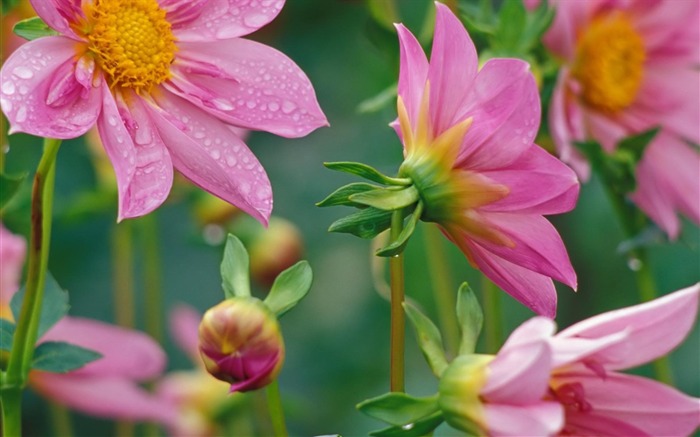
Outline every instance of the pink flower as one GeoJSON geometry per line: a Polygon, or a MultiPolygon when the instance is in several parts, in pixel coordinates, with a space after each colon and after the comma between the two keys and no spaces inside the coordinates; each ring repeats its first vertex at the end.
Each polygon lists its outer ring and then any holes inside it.
{"type": "Polygon", "coordinates": [[[5,228],[1,221],[0,224],[0,265],[2,272],[0,276],[0,305],[8,305],[13,295],[20,287],[21,276],[26,254],[26,242],[24,238],[13,234],[5,228]]]}
{"type": "Polygon", "coordinates": [[[650,144],[637,169],[638,187],[630,198],[673,239],[680,232],[680,223],[676,213],[681,212],[700,224],[700,155],[683,140],[700,142],[700,69],[700,25],[698,19],[700,4],[697,0],[665,0],[643,1],[613,0],[552,0],[556,10],[556,17],[544,40],[549,49],[564,62],[553,94],[550,113],[550,127],[561,159],[568,163],[586,180],[589,175],[589,166],[572,143],[589,139],[597,140],[607,152],[612,152],[620,139],[661,125],[662,131],[650,144]]]}
{"type": "Polygon", "coordinates": [[[173,166],[195,184],[237,206],[262,222],[266,222],[273,207],[269,180],[259,162],[231,127],[263,130],[286,137],[300,137],[328,123],[319,107],[309,80],[294,62],[280,52],[259,43],[241,38],[270,22],[279,12],[285,1],[251,2],[239,0],[99,0],[77,2],[72,0],[34,0],[32,4],[41,18],[61,35],[36,39],[20,47],[3,66],[0,88],[2,108],[12,125],[11,131],[63,139],[78,137],[96,124],[106,151],[114,167],[119,187],[119,219],[143,215],[158,207],[166,198],[172,185],[173,166]]]}
{"type": "Polygon", "coordinates": [[[553,318],[556,311],[556,294],[551,277],[575,288],[577,279],[560,236],[543,215],[566,212],[574,207],[580,189],[575,174],[558,160],[533,143],[540,121],[540,104],[537,86],[526,62],[515,59],[491,59],[479,70],[476,50],[465,28],[446,6],[436,3],[437,14],[431,60],[429,64],[416,38],[402,25],[397,25],[401,48],[401,59],[398,89],[398,121],[393,124],[404,144],[406,157],[399,174],[412,180],[424,205],[422,220],[437,222],[443,231],[464,253],[470,262],[504,290],[537,313],[553,318]]]}

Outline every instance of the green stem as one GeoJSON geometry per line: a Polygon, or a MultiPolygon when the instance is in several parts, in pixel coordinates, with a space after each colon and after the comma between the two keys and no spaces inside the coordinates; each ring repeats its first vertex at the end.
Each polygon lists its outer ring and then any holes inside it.
{"type": "Polygon", "coordinates": [[[28,249],[27,280],[24,297],[14,336],[6,373],[2,377],[3,399],[3,428],[6,436],[21,435],[21,392],[27,381],[38,333],[46,275],[50,242],[56,157],[61,141],[47,138],[44,142],[44,151],[34,177],[31,205],[31,231],[28,249]]]}
{"type": "Polygon", "coordinates": [[[431,280],[434,285],[434,295],[440,323],[448,352],[452,356],[456,355],[459,345],[459,325],[456,316],[456,304],[455,289],[453,285],[449,267],[449,263],[443,242],[443,238],[440,232],[436,226],[425,226],[425,240],[426,254],[431,280]]]}
{"type": "Polygon", "coordinates": [[[482,275],[482,293],[484,317],[485,329],[485,341],[486,353],[495,354],[499,349],[501,345],[503,332],[502,321],[503,323],[500,301],[500,291],[497,286],[490,281],[485,275],[482,275]]]}
{"type": "MultiPolygon", "coordinates": [[[[403,306],[404,298],[404,255],[401,253],[390,258],[391,305],[390,352],[390,390],[393,392],[404,392],[404,359],[405,337],[405,318],[403,306]]],[[[395,241],[401,233],[403,226],[403,214],[401,210],[397,210],[392,214],[391,227],[391,242],[395,241]]]]}
{"type": "Polygon", "coordinates": [[[270,383],[266,389],[269,413],[274,432],[274,437],[287,437],[288,435],[285,423],[284,415],[279,388],[278,382],[276,379],[271,383],[270,383]]]}
{"type": "Polygon", "coordinates": [[[145,326],[147,333],[159,342],[163,342],[163,317],[161,269],[161,263],[159,249],[157,218],[154,212],[141,218],[138,222],[140,226],[144,252],[144,278],[145,294],[144,311],[146,315],[145,326]]]}
{"type": "Polygon", "coordinates": [[[66,437],[70,437],[74,435],[73,431],[71,418],[69,410],[65,406],[52,401],[49,401],[49,409],[54,432],[56,436],[66,437]]]}

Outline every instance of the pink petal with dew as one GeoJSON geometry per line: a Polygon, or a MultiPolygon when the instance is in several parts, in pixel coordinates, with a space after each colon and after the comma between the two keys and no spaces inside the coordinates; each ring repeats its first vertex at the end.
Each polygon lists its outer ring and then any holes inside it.
{"type": "Polygon", "coordinates": [[[163,203],[169,194],[173,179],[172,163],[168,152],[152,122],[145,111],[140,97],[132,93],[127,95],[129,106],[121,95],[113,96],[105,82],[103,96],[103,110],[97,124],[101,139],[106,152],[114,168],[119,192],[119,220],[141,216],[151,212],[163,203]]]}
{"type": "Polygon", "coordinates": [[[70,26],[84,16],[80,3],[72,0],[30,0],[32,7],[39,17],[51,28],[63,35],[76,40],[82,40],[73,30],[70,26]]]}
{"type": "Polygon", "coordinates": [[[9,304],[14,294],[19,290],[22,273],[22,269],[24,264],[27,246],[26,240],[21,236],[13,234],[5,228],[0,220],[0,270],[2,273],[0,276],[0,305],[9,304]]]}
{"type": "Polygon", "coordinates": [[[518,212],[524,214],[555,214],[570,211],[575,207],[579,192],[580,185],[575,173],[559,160],[537,145],[533,145],[509,166],[502,169],[484,171],[480,173],[499,184],[505,185],[510,190],[505,198],[481,207],[481,211],[508,212],[518,212]]]}
{"type": "MultiPolygon", "coordinates": [[[[410,118],[411,126],[415,126],[417,122],[419,110],[428,74],[428,62],[425,54],[420,44],[412,33],[401,24],[395,24],[399,38],[400,48],[400,67],[398,85],[398,94],[403,100],[410,118]]],[[[396,129],[399,134],[401,129],[396,129]]]]}
{"type": "Polygon", "coordinates": [[[486,276],[507,293],[536,313],[552,319],[556,316],[557,295],[552,280],[548,277],[534,272],[504,259],[486,249],[475,242],[466,240],[463,244],[468,248],[471,258],[476,265],[486,276]]]}
{"type": "Polygon", "coordinates": [[[533,437],[545,437],[554,435],[564,426],[564,412],[562,406],[556,402],[548,401],[541,401],[526,405],[484,404],[484,410],[485,420],[487,424],[488,436],[497,437],[504,436],[520,437],[524,436],[533,437]]]}
{"type": "Polygon", "coordinates": [[[82,71],[92,65],[85,62],[76,62],[76,42],[66,37],[55,36],[36,39],[26,43],[13,52],[2,68],[0,90],[0,101],[2,108],[11,125],[10,133],[25,132],[36,136],[63,139],[75,138],[83,134],[93,126],[101,110],[101,89],[99,85],[100,80],[84,82],[84,77],[91,72],[82,71]]]}
{"type": "MultiPolygon", "coordinates": [[[[207,2],[197,2],[198,14],[181,14],[180,18],[185,17],[189,19],[175,21],[173,27],[174,34],[179,41],[213,41],[234,38],[252,33],[272,21],[279,13],[284,5],[284,0],[264,1],[251,2],[247,0],[211,0],[207,2]]],[[[166,9],[177,7],[184,8],[181,4],[186,2],[169,0],[162,3],[166,9]]],[[[176,13],[173,18],[179,18],[176,13]]]]}
{"type": "Polygon", "coordinates": [[[199,341],[198,330],[202,315],[191,306],[184,304],[179,304],[170,311],[169,319],[171,336],[179,348],[191,357],[194,362],[200,362],[199,353],[199,341]]]}
{"type": "Polygon", "coordinates": [[[70,408],[86,414],[107,418],[140,421],[154,421],[168,425],[174,422],[177,418],[177,411],[170,406],[128,379],[119,377],[103,377],[66,374],[57,374],[33,371],[30,375],[30,384],[32,388],[44,396],[70,408]]]}
{"type": "Polygon", "coordinates": [[[556,335],[557,340],[576,338],[598,339],[613,334],[623,332],[627,334],[627,339],[579,360],[594,361],[612,370],[631,368],[648,362],[666,354],[677,346],[686,337],[693,325],[697,316],[700,293],[700,283],[651,301],[630,307],[604,313],[575,324],[556,335]]]}
{"type": "Polygon", "coordinates": [[[435,29],[430,64],[428,70],[428,80],[430,84],[430,95],[429,108],[434,136],[438,136],[458,122],[457,116],[473,82],[478,68],[478,59],[475,47],[463,25],[447,6],[436,2],[436,16],[435,29]]]}
{"type": "Polygon", "coordinates": [[[194,103],[228,123],[249,129],[266,131],[285,137],[295,138],[305,136],[319,127],[329,125],[319,106],[311,83],[301,69],[283,53],[260,43],[243,39],[234,39],[222,44],[183,42],[178,44],[180,51],[178,55],[184,61],[174,64],[175,76],[167,86],[174,93],[194,103]],[[204,67],[193,73],[191,63],[204,67]]]}
{"type": "Polygon", "coordinates": [[[640,430],[650,436],[686,436],[692,434],[700,424],[700,400],[686,395],[676,389],[653,380],[637,376],[609,372],[604,379],[591,372],[579,372],[556,375],[553,388],[567,384],[582,384],[585,402],[590,405],[591,411],[587,417],[605,417],[617,420],[640,430]]]}
{"type": "Polygon", "coordinates": [[[590,168],[585,158],[574,146],[574,142],[585,140],[585,134],[583,124],[583,111],[569,95],[568,87],[569,73],[568,69],[562,68],[559,74],[552,96],[549,112],[549,123],[550,131],[560,159],[571,167],[579,176],[582,181],[587,181],[590,176],[590,168]]]}
{"type": "Polygon", "coordinates": [[[64,317],[41,338],[41,342],[50,341],[64,341],[101,353],[103,357],[94,361],[77,370],[70,372],[71,376],[89,376],[100,377],[105,376],[125,378],[141,381],[156,377],[164,370],[166,362],[165,353],[153,339],[143,333],[108,324],[95,320],[73,317],[64,317]]]}
{"type": "Polygon", "coordinates": [[[546,219],[539,215],[488,212],[483,212],[484,219],[504,234],[514,243],[513,247],[501,245],[488,241],[479,241],[480,245],[492,253],[515,264],[537,273],[553,278],[575,289],[577,285],[577,279],[562,240],[554,226],[546,219]]]}
{"type": "Polygon", "coordinates": [[[487,381],[485,385],[481,390],[480,396],[489,403],[500,403],[512,405],[526,405],[536,403],[541,400],[547,391],[551,367],[551,352],[549,344],[549,340],[556,328],[554,322],[544,317],[537,317],[529,320],[516,329],[510,336],[493,361],[488,364],[487,381]]]}
{"type": "Polygon", "coordinates": [[[157,107],[148,105],[148,110],[171,155],[175,168],[194,183],[205,190],[240,208],[264,224],[267,224],[272,208],[272,191],[269,180],[261,164],[241,139],[236,136],[226,124],[181,98],[166,92],[154,96],[157,107]]]}
{"type": "Polygon", "coordinates": [[[521,60],[509,59],[492,59],[485,64],[478,74],[468,97],[468,101],[462,109],[462,117],[473,116],[474,120],[464,139],[456,166],[472,169],[494,169],[506,166],[514,161],[533,144],[540,123],[541,108],[538,90],[528,64],[521,60]]]}

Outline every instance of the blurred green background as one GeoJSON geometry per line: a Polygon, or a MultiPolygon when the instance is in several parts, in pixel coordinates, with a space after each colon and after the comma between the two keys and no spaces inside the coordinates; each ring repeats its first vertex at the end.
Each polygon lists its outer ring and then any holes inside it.
{"type": "MultiPolygon", "coordinates": [[[[375,113],[358,113],[358,104],[396,83],[398,46],[391,32],[375,24],[362,1],[292,0],[272,24],[250,37],[276,47],[297,62],[310,78],[331,125],[302,139],[288,140],[264,133],[253,133],[247,141],[269,173],[275,196],[274,214],[292,220],[303,232],[306,259],[310,261],[316,279],[308,297],[281,321],[287,348],[287,359],[279,380],[291,435],[340,434],[344,436],[364,435],[383,425],[357,412],[354,407],[360,401],[388,391],[389,349],[389,305],[374,289],[370,269],[371,243],[347,235],[326,233],[330,223],[349,212],[336,208],[320,209],[313,204],[352,178],[324,169],[324,161],[361,161],[391,175],[402,160],[401,144],[387,124],[396,116],[394,99],[375,113]]],[[[113,271],[110,259],[110,238],[116,219],[116,201],[98,213],[69,214],[80,196],[96,188],[95,175],[87,148],[81,140],[67,141],[60,150],[57,171],[56,215],[49,268],[60,284],[70,292],[73,315],[113,321],[113,271]]],[[[550,218],[563,237],[579,279],[578,293],[560,286],[557,323],[561,327],[603,311],[638,303],[634,277],[625,257],[616,251],[624,236],[596,177],[582,188],[578,206],[573,212],[550,218]]],[[[183,301],[203,311],[221,300],[219,268],[223,247],[206,243],[192,213],[189,195],[174,196],[153,215],[160,249],[165,310],[183,301]]],[[[661,294],[691,285],[700,279],[699,231],[687,221],[679,241],[654,243],[649,249],[653,271],[661,294]]],[[[421,225],[406,251],[407,295],[419,303],[434,321],[437,317],[424,248],[425,223],[421,225]]],[[[678,387],[687,394],[700,396],[698,327],[671,357],[678,387]]],[[[417,396],[435,393],[437,385],[417,348],[410,327],[407,331],[407,392],[417,396]]],[[[32,171],[38,162],[41,146],[39,139],[15,134],[7,160],[8,172],[32,171]]],[[[25,416],[26,435],[51,435],[45,401],[27,393],[25,416]]],[[[445,240],[454,288],[466,279],[478,293],[481,280],[460,252],[445,240]]],[[[407,0],[401,3],[401,19],[418,34],[433,7],[431,1],[407,0]]],[[[111,435],[114,424],[74,413],[74,427],[78,435],[111,435]]],[[[506,334],[533,314],[502,292],[506,334]]],[[[169,354],[169,369],[190,368],[190,363],[167,337],[164,346],[169,354]]],[[[137,251],[137,326],[144,328],[141,256],[137,251]]],[[[27,221],[20,206],[4,219],[8,227],[26,235],[27,221]]],[[[443,426],[436,435],[457,434],[443,426]]],[[[635,371],[650,376],[650,368],[644,367],[635,371]]]]}

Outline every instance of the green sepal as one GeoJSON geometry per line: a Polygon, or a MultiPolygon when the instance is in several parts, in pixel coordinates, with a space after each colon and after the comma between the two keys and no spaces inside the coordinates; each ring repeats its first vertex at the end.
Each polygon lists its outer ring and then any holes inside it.
{"type": "Polygon", "coordinates": [[[409,239],[415,230],[416,225],[422,215],[423,207],[422,202],[418,202],[414,211],[410,216],[398,237],[390,244],[376,251],[376,256],[389,257],[394,256],[403,252],[407,244],[409,239]]]}
{"type": "Polygon", "coordinates": [[[337,206],[341,205],[346,206],[365,207],[365,205],[360,204],[351,200],[350,201],[350,196],[360,193],[380,189],[383,187],[363,182],[359,182],[355,183],[352,183],[339,188],[324,199],[315,205],[320,207],[333,206],[337,206]]]}
{"type": "Polygon", "coordinates": [[[19,190],[23,182],[26,178],[27,174],[25,172],[24,174],[11,176],[0,172],[0,210],[4,209],[4,208],[19,190]]]}
{"type": "MultiPolygon", "coordinates": [[[[49,272],[46,273],[43,298],[38,330],[37,338],[39,338],[49,329],[62,318],[66,315],[70,307],[68,293],[61,288],[49,272]]],[[[10,304],[11,311],[15,320],[20,320],[20,314],[23,301],[26,290],[24,286],[12,297],[10,304]]]]}
{"type": "Polygon", "coordinates": [[[308,292],[311,286],[313,278],[312,269],[307,261],[300,261],[293,266],[285,270],[277,276],[264,302],[278,318],[295,306],[308,292]]]}
{"type": "Polygon", "coordinates": [[[392,212],[388,211],[384,211],[370,207],[359,211],[339,219],[330,225],[329,232],[349,233],[362,238],[369,239],[373,238],[380,233],[390,227],[391,223],[391,218],[392,212]]]}
{"type": "Polygon", "coordinates": [[[400,426],[411,423],[431,415],[439,410],[437,394],[433,396],[421,398],[413,397],[407,394],[398,392],[390,392],[371,399],[366,400],[358,404],[356,408],[364,414],[387,423],[391,425],[400,426]]]}
{"type": "Polygon", "coordinates": [[[439,411],[429,416],[421,419],[415,422],[401,426],[394,426],[376,431],[370,432],[370,436],[381,437],[422,437],[428,435],[444,421],[443,414],[439,411]]]}
{"type": "Polygon", "coordinates": [[[377,189],[351,195],[349,199],[353,202],[364,205],[374,207],[379,209],[392,211],[412,205],[418,201],[420,197],[417,189],[412,185],[407,187],[398,189],[394,187],[377,189]]]}
{"type": "Polygon", "coordinates": [[[248,253],[240,240],[232,234],[229,233],[225,247],[223,259],[221,265],[222,286],[226,298],[232,298],[237,296],[244,297],[250,296],[249,261],[248,253]]]}
{"type": "Polygon", "coordinates": [[[16,328],[14,324],[8,320],[0,318],[0,350],[9,351],[11,350],[15,328],[16,328]]]}
{"type": "Polygon", "coordinates": [[[362,163],[352,162],[327,162],[323,165],[330,169],[351,174],[379,183],[387,185],[407,186],[413,182],[407,178],[396,178],[387,176],[370,166],[362,163]]]}
{"type": "Polygon", "coordinates": [[[43,37],[58,35],[58,33],[47,25],[40,17],[33,17],[18,22],[14,25],[13,32],[19,36],[29,41],[43,37]]]}
{"type": "Polygon", "coordinates": [[[57,341],[50,341],[39,344],[34,351],[31,367],[32,369],[55,373],[64,373],[79,369],[85,365],[102,357],[102,354],[73,344],[57,341]]]}
{"type": "Polygon", "coordinates": [[[447,367],[448,363],[445,353],[442,338],[440,332],[433,322],[416,307],[408,302],[404,302],[403,307],[415,331],[420,348],[433,373],[439,378],[447,367]]]}
{"type": "Polygon", "coordinates": [[[476,346],[483,324],[483,311],[473,291],[465,281],[459,288],[456,310],[457,310],[457,317],[461,334],[461,338],[459,350],[459,355],[470,354],[474,353],[476,346]]]}

